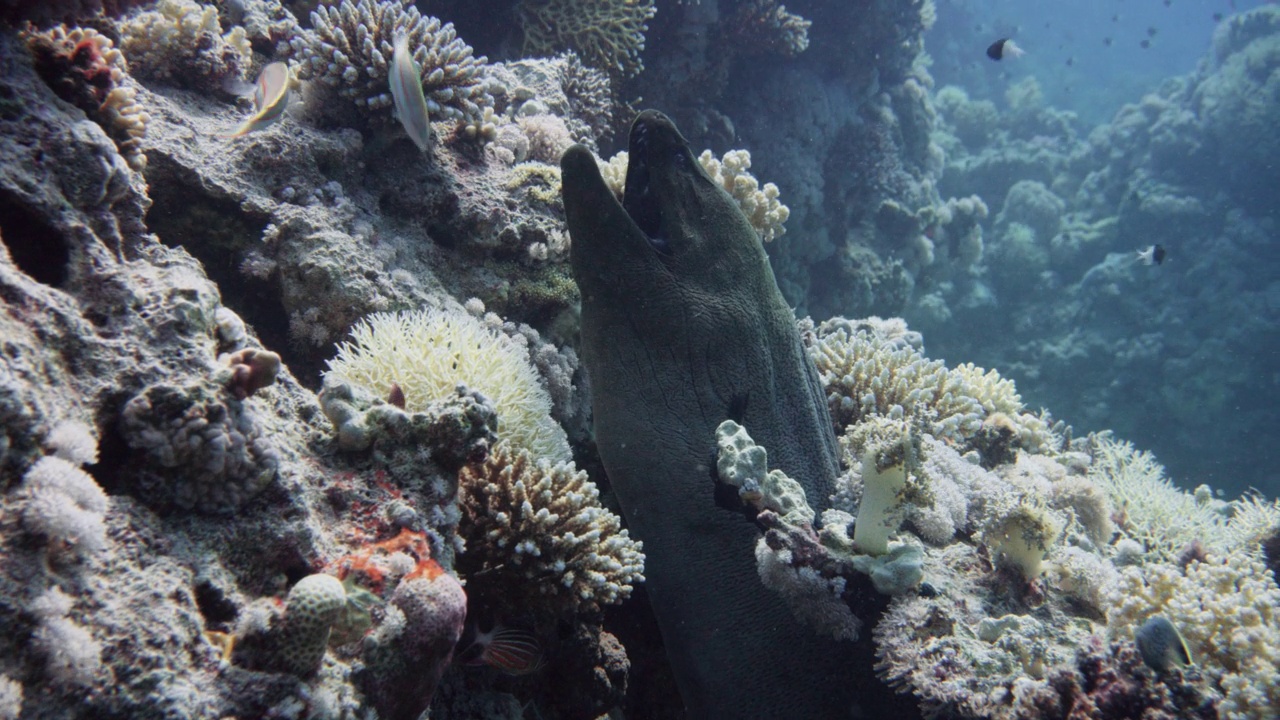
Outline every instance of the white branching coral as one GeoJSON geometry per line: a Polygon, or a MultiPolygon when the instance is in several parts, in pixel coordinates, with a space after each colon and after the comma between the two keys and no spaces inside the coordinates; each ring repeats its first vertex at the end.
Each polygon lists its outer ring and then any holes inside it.
{"type": "Polygon", "coordinates": [[[394,384],[403,394],[405,411],[422,413],[432,402],[454,397],[459,383],[486,396],[498,412],[498,437],[543,459],[567,460],[571,456],[565,432],[552,418],[552,401],[531,362],[527,348],[502,332],[500,320],[494,328],[466,313],[428,308],[421,311],[371,314],[351,330],[351,341],[339,344],[337,357],[330,361],[326,378],[361,387],[379,397],[389,397],[394,384]]]}
{"type": "MultiPolygon", "coordinates": [[[[765,183],[762,187],[756,178],[748,171],[751,165],[750,154],[745,150],[731,150],[718,160],[709,150],[704,150],[698,160],[710,177],[735,199],[763,242],[769,242],[785,233],[785,223],[789,217],[790,209],[779,201],[779,189],[774,183],[765,183]]],[[[606,183],[618,198],[623,197],[629,157],[628,152],[622,151],[607,160],[599,163],[602,175],[606,183]]]]}
{"type": "Polygon", "coordinates": [[[402,33],[407,37],[410,51],[419,69],[429,113],[433,120],[481,121],[483,108],[494,104],[483,83],[486,58],[474,56],[472,48],[457,37],[454,27],[433,17],[423,17],[415,7],[400,0],[343,0],[340,4],[324,3],[311,14],[313,29],[292,39],[290,44],[300,61],[298,76],[303,79],[316,78],[353,102],[359,108],[375,111],[375,116],[390,122],[393,102],[388,80],[395,38],[402,33]]]}
{"type": "Polygon", "coordinates": [[[503,595],[528,594],[527,602],[542,604],[553,611],[593,611],[602,605],[619,603],[630,595],[634,583],[643,581],[643,544],[630,538],[618,517],[600,504],[598,490],[585,471],[577,471],[571,463],[551,463],[499,442],[483,464],[464,467],[459,476],[459,499],[465,515],[458,529],[468,547],[458,563],[464,575],[481,584],[501,583],[503,595]]]}
{"type": "Polygon", "coordinates": [[[762,187],[755,177],[748,172],[751,165],[750,153],[745,150],[730,150],[718,161],[709,150],[704,150],[698,159],[708,174],[736,200],[751,223],[755,227],[763,242],[768,242],[785,233],[784,225],[790,214],[789,208],[778,201],[779,189],[774,183],[765,183],[762,187]]]}
{"type": "Polygon", "coordinates": [[[1125,569],[1106,593],[1108,630],[1114,639],[1129,639],[1147,618],[1157,614],[1165,617],[1182,633],[1195,663],[1216,683],[1224,697],[1217,709],[1225,720],[1263,720],[1280,716],[1280,633],[1280,591],[1270,570],[1260,561],[1240,551],[1222,555],[1209,554],[1203,562],[1190,562],[1183,573],[1175,565],[1157,564],[1125,569]]]}
{"type": "Polygon", "coordinates": [[[139,77],[157,79],[198,90],[217,90],[230,78],[240,78],[252,59],[252,51],[244,29],[236,25],[224,33],[220,25],[217,7],[188,0],[158,0],[153,9],[135,14],[120,23],[121,49],[129,61],[132,71],[139,77]]]}
{"type": "Polygon", "coordinates": [[[1089,471],[1089,479],[1109,495],[1112,505],[1124,516],[1119,528],[1123,536],[1142,544],[1146,552],[1158,560],[1171,561],[1187,544],[1198,541],[1210,548],[1226,549],[1223,543],[1228,538],[1224,526],[1224,518],[1210,502],[1202,502],[1194,496],[1178,489],[1164,475],[1164,468],[1150,452],[1137,450],[1131,443],[1106,436],[1094,436],[1091,451],[1093,458],[1089,471]]]}

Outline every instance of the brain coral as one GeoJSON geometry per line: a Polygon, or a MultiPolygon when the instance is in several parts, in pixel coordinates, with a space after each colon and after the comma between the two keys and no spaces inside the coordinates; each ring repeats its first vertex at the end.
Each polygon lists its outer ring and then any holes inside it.
{"type": "Polygon", "coordinates": [[[553,461],[567,460],[571,455],[564,430],[551,418],[552,402],[529,358],[526,347],[469,314],[436,309],[370,315],[351,330],[352,340],[339,345],[337,357],[330,361],[325,381],[336,380],[363,388],[380,397],[388,397],[394,383],[403,391],[406,412],[424,412],[432,402],[453,397],[460,383],[486,396],[498,411],[498,436],[516,446],[553,461]]]}
{"type": "Polygon", "coordinates": [[[518,8],[525,35],[524,55],[551,55],[568,50],[575,50],[587,64],[628,76],[637,74],[644,69],[640,56],[644,48],[647,23],[655,14],[653,0],[522,0],[518,8]]]}
{"type": "Polygon", "coordinates": [[[424,18],[415,7],[400,0],[344,0],[339,4],[322,4],[311,16],[313,30],[291,39],[290,44],[301,61],[297,74],[302,79],[318,79],[355,103],[358,108],[376,111],[380,118],[390,121],[393,102],[389,87],[388,69],[392,61],[395,36],[404,33],[422,77],[424,94],[432,118],[477,122],[481,119],[484,107],[494,104],[482,81],[486,57],[474,57],[472,48],[456,36],[453,25],[431,17],[424,18]]]}

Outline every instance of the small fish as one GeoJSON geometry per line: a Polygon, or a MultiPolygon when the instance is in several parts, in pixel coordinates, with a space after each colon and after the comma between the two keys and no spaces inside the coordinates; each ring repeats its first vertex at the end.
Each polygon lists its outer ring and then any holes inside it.
{"type": "Polygon", "coordinates": [[[986,51],[986,55],[993,60],[1000,61],[1006,56],[1013,58],[1020,57],[1026,53],[1011,39],[1007,38],[1003,38],[991,44],[986,51]]]}
{"type": "Polygon", "coordinates": [[[1113,38],[1109,37],[1105,37],[1103,41],[1104,45],[1108,46],[1108,47],[1112,46],[1114,41],[1113,38]]]}
{"type": "Polygon", "coordinates": [[[1161,245],[1155,244],[1136,253],[1136,260],[1144,265],[1150,266],[1153,265],[1161,265],[1166,256],[1166,249],[1161,245]]]}
{"type": "Polygon", "coordinates": [[[504,626],[499,623],[486,632],[480,630],[478,626],[473,627],[474,638],[457,654],[458,661],[465,665],[486,665],[511,675],[525,675],[536,671],[543,665],[543,659],[541,649],[537,639],[529,632],[504,626]]]}
{"type": "Polygon", "coordinates": [[[1144,49],[1149,49],[1151,45],[1150,39],[1144,39],[1138,44],[1144,49]]]}
{"type": "Polygon", "coordinates": [[[1150,618],[1135,632],[1135,644],[1145,664],[1157,672],[1163,672],[1174,666],[1186,667],[1193,664],[1191,654],[1182,636],[1176,628],[1167,618],[1157,615],[1150,618]]]}
{"type": "Polygon", "coordinates": [[[428,108],[423,89],[420,71],[408,48],[408,39],[406,34],[401,33],[395,37],[393,63],[389,73],[390,90],[393,97],[396,117],[404,128],[409,137],[420,150],[425,151],[430,147],[431,129],[428,108]]]}
{"type": "Polygon", "coordinates": [[[288,106],[291,93],[291,76],[287,63],[275,62],[266,66],[261,73],[254,87],[252,99],[255,111],[236,131],[225,137],[238,138],[252,132],[266,128],[278,121],[283,115],[288,106]]]}

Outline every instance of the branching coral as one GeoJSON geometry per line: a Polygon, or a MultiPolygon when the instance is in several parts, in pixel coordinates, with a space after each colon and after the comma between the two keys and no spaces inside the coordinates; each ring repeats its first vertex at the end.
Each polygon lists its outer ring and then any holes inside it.
{"type": "Polygon", "coordinates": [[[1187,544],[1198,541],[1208,546],[1224,549],[1223,542],[1230,538],[1224,527],[1224,518],[1212,505],[1178,489],[1164,477],[1164,470],[1151,453],[1137,450],[1132,444],[1105,436],[1094,436],[1091,449],[1093,461],[1089,471],[1089,479],[1106,493],[1122,517],[1119,528],[1123,536],[1139,542],[1156,560],[1171,561],[1187,544]]]}
{"type": "Polygon", "coordinates": [[[326,382],[341,381],[364,389],[378,397],[388,397],[393,384],[401,388],[408,413],[423,412],[433,402],[454,396],[459,383],[486,396],[498,411],[498,435],[514,445],[551,460],[566,460],[571,456],[564,431],[551,417],[551,401],[530,361],[526,347],[466,312],[429,309],[417,312],[379,313],[370,316],[351,329],[352,341],[339,344],[337,357],[330,361],[326,382]]]}
{"type": "Polygon", "coordinates": [[[642,543],[632,540],[617,516],[600,505],[598,490],[585,471],[576,471],[572,464],[536,461],[530,454],[500,442],[483,464],[465,467],[459,476],[459,499],[465,514],[458,530],[467,543],[467,551],[459,557],[458,568],[477,593],[485,595],[491,602],[540,607],[551,613],[594,611],[602,605],[618,603],[630,595],[633,584],[643,580],[642,543]]]}
{"type": "Polygon", "coordinates": [[[529,56],[550,55],[569,50],[575,50],[587,64],[631,77],[643,70],[641,55],[644,49],[647,24],[656,12],[652,0],[521,0],[518,10],[525,35],[523,54],[529,56]]]}
{"type": "Polygon", "coordinates": [[[929,359],[907,343],[885,339],[842,318],[834,318],[819,325],[806,335],[807,346],[828,394],[829,408],[839,430],[874,415],[926,422],[932,434],[959,442],[974,441],[988,419],[1003,414],[1015,446],[1038,451],[1057,445],[1044,419],[1024,412],[1012,381],[1001,379],[998,373],[966,365],[948,371],[943,362],[929,359]]]}
{"type": "Polygon", "coordinates": [[[26,39],[35,59],[37,71],[61,98],[77,106],[102,127],[115,142],[126,163],[135,170],[145,169],[146,158],[142,151],[142,143],[150,116],[136,103],[136,91],[124,84],[127,68],[124,57],[109,38],[91,29],[56,27],[44,32],[30,32],[26,39]]]}
{"type": "Polygon", "coordinates": [[[394,39],[403,33],[408,38],[408,47],[420,71],[429,112],[432,120],[480,121],[484,107],[492,105],[492,99],[482,83],[486,58],[474,56],[472,48],[456,36],[453,25],[431,17],[423,17],[415,7],[400,0],[342,0],[340,4],[322,4],[312,15],[312,30],[291,40],[291,46],[299,59],[298,76],[303,79],[317,79],[354,103],[358,108],[370,110],[380,120],[390,122],[393,102],[388,81],[388,69],[392,63],[394,39]]]}
{"type": "Polygon", "coordinates": [[[786,7],[773,0],[749,0],[740,5],[723,23],[723,30],[732,44],[746,53],[770,53],[793,57],[807,49],[809,44],[808,31],[813,22],[787,11],[786,7]]]}
{"type": "Polygon", "coordinates": [[[218,92],[227,80],[240,78],[252,60],[252,50],[243,28],[236,26],[226,33],[222,31],[216,7],[187,0],[159,0],[153,9],[135,14],[121,23],[121,49],[129,60],[134,73],[141,78],[151,78],[196,90],[218,92]]]}
{"type": "MultiPolygon", "coordinates": [[[[779,189],[774,183],[765,183],[762,187],[756,178],[748,171],[751,165],[750,154],[744,150],[729,151],[719,160],[708,150],[704,150],[698,158],[699,162],[710,177],[735,199],[763,242],[768,242],[786,233],[784,225],[790,215],[788,207],[779,201],[779,189]]],[[[620,199],[624,195],[629,154],[623,150],[606,161],[601,162],[601,171],[606,183],[620,199]]]]}
{"type": "Polygon", "coordinates": [[[1184,572],[1174,565],[1162,564],[1126,569],[1108,592],[1108,629],[1114,639],[1129,639],[1146,619],[1155,614],[1165,615],[1182,634],[1194,660],[1217,685],[1224,696],[1218,711],[1226,720],[1262,720],[1280,715],[1280,638],[1280,589],[1270,571],[1261,561],[1237,550],[1225,555],[1208,555],[1203,562],[1190,562],[1184,572]]]}

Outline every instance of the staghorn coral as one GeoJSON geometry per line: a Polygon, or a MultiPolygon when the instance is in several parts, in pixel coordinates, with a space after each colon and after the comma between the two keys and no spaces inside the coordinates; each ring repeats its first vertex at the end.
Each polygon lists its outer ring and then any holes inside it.
{"type": "Polygon", "coordinates": [[[392,61],[394,39],[399,33],[407,36],[409,49],[420,71],[431,119],[478,122],[493,100],[483,84],[486,57],[474,57],[472,48],[456,36],[453,25],[432,17],[423,17],[415,7],[400,0],[343,0],[340,4],[322,4],[311,15],[313,29],[291,39],[290,44],[300,63],[297,71],[300,79],[316,79],[381,122],[390,122],[393,103],[388,84],[388,69],[392,61]]]}
{"type": "Polygon", "coordinates": [[[1167,617],[1182,634],[1195,662],[1224,695],[1217,709],[1224,720],[1262,720],[1280,715],[1280,634],[1280,588],[1265,563],[1239,550],[1222,555],[1208,554],[1203,561],[1189,562],[1184,571],[1171,564],[1150,564],[1143,568],[1126,568],[1107,592],[1107,629],[1113,639],[1129,639],[1147,618],[1157,614],[1167,617]]]}
{"type": "Polygon", "coordinates": [[[643,71],[641,56],[644,49],[647,24],[656,11],[652,0],[521,0],[517,9],[524,32],[524,56],[550,55],[569,50],[577,52],[588,65],[629,77],[643,71]]]}
{"type": "Polygon", "coordinates": [[[459,500],[465,512],[459,530],[469,549],[459,557],[458,567],[477,595],[518,608],[535,606],[551,613],[595,611],[602,605],[619,603],[630,595],[633,584],[644,580],[642,543],[632,540],[617,516],[599,504],[599,492],[584,471],[577,471],[571,463],[552,463],[500,442],[483,464],[466,466],[459,475],[459,500]]]}
{"type": "Polygon", "coordinates": [[[427,309],[413,312],[371,314],[351,330],[351,341],[339,344],[337,357],[329,361],[326,382],[343,381],[383,398],[388,397],[393,384],[400,386],[405,399],[405,410],[412,414],[426,411],[430,404],[454,396],[460,383],[488,398],[498,413],[498,436],[516,446],[551,460],[568,460],[570,453],[564,430],[551,418],[552,402],[530,361],[527,347],[464,311],[427,309]]]}
{"type": "Polygon", "coordinates": [[[124,84],[128,69],[124,57],[109,38],[92,29],[57,26],[45,32],[27,32],[26,37],[27,44],[33,55],[37,71],[58,96],[78,107],[102,127],[113,140],[128,165],[137,172],[146,168],[146,157],[142,151],[142,143],[150,116],[136,103],[136,90],[124,84]]]}
{"type": "Polygon", "coordinates": [[[575,135],[594,147],[596,142],[605,140],[612,136],[616,114],[620,108],[607,72],[586,66],[575,52],[570,51],[564,55],[560,73],[561,85],[569,105],[571,127],[575,135]],[[587,132],[579,132],[574,124],[581,124],[587,132]]]}
{"type": "Polygon", "coordinates": [[[241,78],[252,60],[252,50],[243,28],[236,26],[224,33],[220,25],[217,7],[188,0],[159,0],[152,9],[135,14],[120,22],[121,50],[129,60],[133,73],[140,78],[157,80],[184,88],[206,92],[220,92],[227,81],[241,78]]]}

